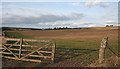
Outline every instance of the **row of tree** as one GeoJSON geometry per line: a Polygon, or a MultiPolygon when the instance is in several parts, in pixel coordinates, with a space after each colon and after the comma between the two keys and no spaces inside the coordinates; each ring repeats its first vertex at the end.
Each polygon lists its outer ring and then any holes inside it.
{"type": "Polygon", "coordinates": [[[113,27],[113,25],[106,25],[106,27],[113,27]]]}
{"type": "Polygon", "coordinates": [[[22,28],[10,27],[2,27],[2,31],[9,30],[22,30],[20,31],[25,30],[56,30],[69,29],[82,29],[80,28],[72,28],[64,27],[60,27],[48,28],[22,28]]]}
{"type": "Polygon", "coordinates": [[[57,30],[68,29],[82,29],[80,28],[74,28],[62,27],[56,27],[52,28],[46,28],[42,30],[57,30]]]}

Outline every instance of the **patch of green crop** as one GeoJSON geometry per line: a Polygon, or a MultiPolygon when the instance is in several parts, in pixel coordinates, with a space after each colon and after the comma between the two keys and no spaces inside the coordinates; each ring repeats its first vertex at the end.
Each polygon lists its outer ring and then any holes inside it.
{"type": "Polygon", "coordinates": [[[106,48],[105,53],[105,57],[108,58],[112,56],[118,56],[118,41],[114,42],[116,41],[113,41],[109,42],[108,46],[106,48]]]}
{"type": "Polygon", "coordinates": [[[23,35],[17,32],[12,32],[6,31],[5,33],[5,37],[12,38],[31,38],[31,37],[23,35]]]}
{"type": "MultiPolygon", "coordinates": [[[[67,56],[71,56],[74,58],[67,58],[70,59],[72,61],[79,61],[83,62],[83,64],[87,65],[87,64],[95,62],[97,59],[98,61],[99,50],[101,42],[102,41],[97,41],[91,40],[93,41],[88,40],[84,40],[72,39],[60,39],[62,40],[58,39],[60,40],[56,40],[56,45],[57,51],[56,49],[57,53],[61,52],[65,52],[66,54],[65,55],[61,54],[61,55],[65,56],[69,55],[67,56]]],[[[106,46],[105,57],[106,59],[112,56],[114,56],[114,55],[108,48],[108,47],[112,49],[112,51],[114,51],[117,55],[118,53],[118,41],[112,41],[112,40],[108,42],[109,43],[107,48],[106,46]]]]}
{"type": "Polygon", "coordinates": [[[70,48],[74,48],[85,49],[98,49],[100,45],[100,42],[96,41],[82,40],[78,40],[74,39],[72,40],[68,40],[64,39],[66,40],[56,40],[56,42],[57,46],[56,44],[57,48],[68,48],[66,49],[70,48]]]}

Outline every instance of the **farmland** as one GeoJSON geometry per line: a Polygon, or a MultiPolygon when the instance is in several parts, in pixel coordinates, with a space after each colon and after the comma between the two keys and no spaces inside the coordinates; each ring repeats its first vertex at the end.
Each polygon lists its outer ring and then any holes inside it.
{"type": "MultiPolygon", "coordinates": [[[[109,40],[109,45],[108,45],[117,55],[118,51],[118,28],[116,27],[103,27],[101,28],[96,28],[80,29],[76,29],[58,30],[34,30],[16,31],[6,31],[6,36],[13,38],[26,38],[41,39],[45,39],[52,40],[56,42],[56,47],[55,62],[54,64],[40,63],[36,63],[26,62],[11,60],[3,58],[3,64],[4,68],[5,66],[9,67],[9,66],[13,65],[12,67],[20,65],[24,67],[38,67],[42,66],[47,67],[85,67],[91,64],[96,62],[98,59],[98,55],[100,44],[101,41],[103,37],[108,36],[109,40]],[[4,63],[6,62],[6,61],[12,63],[10,64],[4,63]]],[[[112,53],[112,52],[107,49],[106,52],[106,58],[110,60],[109,56],[110,57],[116,56],[112,53]]]]}

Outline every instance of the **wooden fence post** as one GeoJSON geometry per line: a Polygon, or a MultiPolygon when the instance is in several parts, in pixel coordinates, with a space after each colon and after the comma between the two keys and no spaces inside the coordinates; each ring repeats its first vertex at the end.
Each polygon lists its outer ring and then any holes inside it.
{"type": "Polygon", "coordinates": [[[55,54],[56,42],[55,42],[52,47],[52,51],[51,60],[53,64],[54,62],[55,54]]]}
{"type": "Polygon", "coordinates": [[[103,63],[103,62],[105,58],[105,49],[108,43],[108,37],[104,37],[101,42],[101,45],[99,51],[99,62],[100,64],[103,63]]]}
{"type": "Polygon", "coordinates": [[[2,42],[4,45],[7,41],[6,42],[5,37],[2,37],[2,42]]]}
{"type": "Polygon", "coordinates": [[[21,53],[23,41],[23,39],[20,39],[20,43],[19,52],[19,58],[21,58],[21,53]]]}
{"type": "Polygon", "coordinates": [[[4,37],[5,38],[6,37],[5,32],[4,30],[2,33],[3,38],[4,37]]]}
{"type": "Polygon", "coordinates": [[[6,42],[5,38],[6,34],[5,36],[5,31],[3,31],[2,34],[2,43],[5,44],[6,42]]]}

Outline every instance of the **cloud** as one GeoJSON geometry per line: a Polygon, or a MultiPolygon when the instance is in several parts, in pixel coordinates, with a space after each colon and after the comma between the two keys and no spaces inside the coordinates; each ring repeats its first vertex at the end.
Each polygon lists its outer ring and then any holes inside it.
{"type": "Polygon", "coordinates": [[[80,21],[61,21],[50,23],[38,23],[38,26],[42,28],[46,28],[51,27],[51,28],[58,27],[68,27],[73,28],[86,27],[93,27],[100,26],[100,25],[95,23],[85,22],[83,20],[83,23],[80,19],[80,21]]]}
{"type": "Polygon", "coordinates": [[[66,21],[79,20],[83,18],[84,16],[85,18],[85,15],[81,13],[70,13],[72,14],[64,15],[50,14],[44,14],[46,15],[42,14],[37,17],[36,16],[26,17],[17,15],[9,14],[5,14],[2,19],[3,19],[3,22],[1,23],[6,24],[4,23],[9,24],[11,23],[12,24],[18,23],[18,24],[22,23],[29,24],[42,23],[49,23],[61,21],[66,21]]]}
{"type": "Polygon", "coordinates": [[[47,28],[51,27],[49,28],[60,27],[70,27],[74,28],[79,27],[94,27],[98,25],[96,23],[92,23],[81,21],[81,19],[85,17],[85,15],[81,13],[72,13],[70,14],[65,15],[49,14],[43,15],[39,15],[39,17],[26,17],[15,15],[9,14],[5,14],[8,16],[4,16],[3,21],[3,26],[6,26],[4,25],[9,26],[13,26],[22,27],[20,26],[25,27],[32,27],[43,28],[47,28]]]}
{"type": "Polygon", "coordinates": [[[89,7],[99,6],[104,8],[109,7],[109,3],[107,2],[104,1],[106,0],[86,0],[85,4],[88,8],[89,7]]]}
{"type": "MultiPolygon", "coordinates": [[[[101,26],[105,26],[106,23],[108,23],[104,21],[108,20],[112,20],[113,18],[116,19],[116,15],[112,15],[117,13],[115,12],[116,13],[112,12],[111,14],[111,12],[108,8],[109,13],[107,12],[103,12],[106,14],[102,17],[100,18],[98,17],[103,15],[102,11],[100,14],[93,11],[92,13],[90,12],[93,10],[89,10],[88,7],[101,6],[97,7],[97,11],[99,11],[98,9],[102,10],[101,9],[101,8],[100,7],[103,7],[106,9],[110,4],[108,3],[103,3],[102,0],[87,0],[84,5],[84,3],[80,3],[79,1],[79,3],[75,2],[74,3],[70,3],[70,7],[71,9],[71,4],[75,5],[77,5],[72,7],[74,8],[75,7],[74,11],[70,9],[68,12],[65,11],[69,9],[70,8],[62,10],[60,9],[59,11],[61,12],[55,12],[55,11],[51,9],[51,10],[43,8],[39,8],[37,9],[30,7],[24,7],[15,5],[11,5],[7,6],[9,5],[3,7],[3,12],[4,10],[2,19],[3,21],[3,26],[17,26],[24,27],[22,26],[31,27],[41,27],[45,28],[52,27],[67,27],[65,26],[70,27],[88,27],[101,26]],[[84,10],[84,9],[88,9],[89,11],[84,10]],[[94,17],[93,15],[91,16],[94,12],[94,17]],[[79,6],[79,8],[77,7],[76,6],[79,6]],[[86,4],[87,7],[85,7],[86,4]],[[81,9],[79,10],[76,9],[81,9]],[[82,13],[79,12],[84,12],[82,13]],[[95,22],[93,23],[90,22],[95,22]]],[[[114,11],[116,10],[111,9],[114,11]]],[[[112,4],[111,6],[113,6],[112,4]]]]}
{"type": "Polygon", "coordinates": [[[107,24],[118,25],[118,21],[112,20],[108,20],[104,22],[107,24]]]}
{"type": "Polygon", "coordinates": [[[86,16],[84,13],[68,12],[70,13],[56,13],[49,11],[48,13],[48,11],[44,9],[40,10],[40,9],[37,10],[33,8],[29,8],[21,7],[15,5],[7,4],[8,5],[4,5],[3,10],[4,11],[2,19],[3,20],[2,22],[3,26],[17,26],[18,28],[18,26],[22,27],[20,26],[24,27],[22,26],[37,27],[44,27],[42,28],[47,27],[59,27],[68,26],[73,27],[73,26],[75,27],[79,25],[75,24],[72,24],[72,23],[77,21],[80,20],[86,16]]]}
{"type": "Polygon", "coordinates": [[[18,7],[18,6],[11,4],[6,4],[6,2],[3,6],[3,16],[2,18],[3,22],[1,23],[6,24],[4,23],[8,24],[12,23],[10,24],[18,24],[16,23],[20,24],[24,24],[22,23],[29,24],[42,23],[46,23],[50,22],[49,23],[61,21],[68,21],[75,20],[79,20],[86,16],[85,14],[81,13],[74,13],[76,12],[63,14],[59,13],[60,14],[52,12],[47,12],[47,10],[41,9],[43,10],[38,9],[40,10],[37,10],[33,8],[18,7]]]}
{"type": "Polygon", "coordinates": [[[104,8],[110,7],[108,6],[110,5],[109,2],[107,2],[103,0],[86,0],[85,2],[76,2],[70,3],[71,5],[76,6],[82,6],[83,3],[84,3],[85,6],[91,8],[97,6],[104,8]]]}
{"type": "Polygon", "coordinates": [[[26,17],[33,16],[33,15],[37,17],[38,15],[42,13],[42,14],[48,13],[46,11],[42,10],[42,11],[32,8],[19,7],[15,5],[10,5],[12,4],[4,5],[3,3],[2,12],[3,10],[2,14],[8,16],[5,14],[10,14],[22,16],[26,17]],[[44,12],[45,13],[43,13],[43,12],[44,12]],[[23,14],[24,14],[24,15],[23,16],[23,14]]]}

